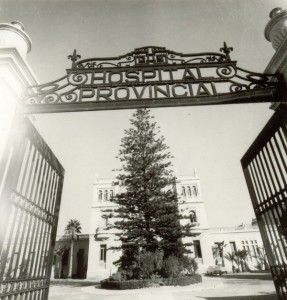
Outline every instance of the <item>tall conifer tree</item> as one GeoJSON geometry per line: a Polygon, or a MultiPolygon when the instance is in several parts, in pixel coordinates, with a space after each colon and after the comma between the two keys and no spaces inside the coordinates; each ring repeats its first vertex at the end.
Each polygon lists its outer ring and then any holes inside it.
{"type": "Polygon", "coordinates": [[[132,265],[140,251],[144,250],[154,252],[161,249],[166,257],[173,255],[180,257],[184,254],[184,249],[181,239],[183,235],[183,228],[180,226],[178,209],[177,196],[175,189],[175,178],[172,173],[171,155],[168,151],[168,146],[165,145],[164,137],[159,135],[160,131],[153,119],[148,109],[137,109],[130,121],[132,126],[126,131],[122,139],[118,157],[122,163],[122,169],[115,184],[119,184],[121,187],[120,192],[111,200],[120,205],[116,210],[116,216],[117,220],[112,227],[120,230],[119,238],[122,243],[123,254],[118,262],[122,268],[127,268],[132,265]]]}

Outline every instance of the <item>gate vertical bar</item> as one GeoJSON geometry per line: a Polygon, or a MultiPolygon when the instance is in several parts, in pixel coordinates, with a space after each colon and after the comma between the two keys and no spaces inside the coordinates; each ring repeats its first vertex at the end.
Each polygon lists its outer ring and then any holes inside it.
{"type": "Polygon", "coordinates": [[[49,288],[51,270],[61,198],[64,170],[62,166],[29,120],[24,117],[19,117],[15,123],[17,135],[13,138],[7,150],[10,156],[8,167],[2,168],[7,170],[0,199],[1,212],[5,211],[5,225],[0,230],[2,230],[0,265],[0,300],[10,299],[41,300],[47,300],[49,288]]]}
{"type": "Polygon", "coordinates": [[[242,165],[249,192],[268,259],[276,291],[279,299],[287,300],[287,106],[281,105],[274,114],[250,147],[241,160],[242,165]]]}

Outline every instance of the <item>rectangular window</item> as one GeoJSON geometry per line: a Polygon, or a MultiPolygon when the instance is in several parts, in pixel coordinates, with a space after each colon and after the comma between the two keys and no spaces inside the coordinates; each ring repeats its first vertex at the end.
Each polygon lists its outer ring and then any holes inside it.
{"type": "Polygon", "coordinates": [[[101,226],[100,227],[106,228],[108,225],[108,217],[104,216],[102,216],[101,222],[101,226]]]}
{"type": "Polygon", "coordinates": [[[253,252],[255,257],[257,257],[257,253],[254,245],[252,246],[253,248],[253,252]]]}
{"type": "Polygon", "coordinates": [[[107,253],[106,245],[100,245],[100,261],[105,262],[106,262],[106,251],[107,253]]]}
{"type": "Polygon", "coordinates": [[[251,255],[249,246],[245,247],[247,248],[246,251],[248,252],[247,259],[247,261],[249,257],[251,261],[252,260],[252,256],[251,255]]]}
{"type": "Polygon", "coordinates": [[[193,244],[194,242],[194,246],[195,256],[197,258],[202,258],[202,255],[200,241],[198,240],[194,240],[193,244]]]}
{"type": "Polygon", "coordinates": [[[192,190],[193,196],[197,197],[198,195],[198,190],[196,185],[194,185],[193,187],[192,185],[192,190]]]}
{"type": "Polygon", "coordinates": [[[230,245],[231,253],[236,252],[237,248],[236,250],[236,243],[234,242],[230,242],[230,245]]]}

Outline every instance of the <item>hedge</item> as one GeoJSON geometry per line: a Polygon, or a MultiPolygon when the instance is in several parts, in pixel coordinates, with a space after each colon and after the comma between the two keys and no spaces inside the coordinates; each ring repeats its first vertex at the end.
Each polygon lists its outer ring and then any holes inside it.
{"type": "Polygon", "coordinates": [[[202,282],[202,276],[197,274],[193,276],[186,276],[175,278],[165,278],[151,279],[139,280],[117,281],[109,281],[109,279],[108,279],[101,281],[101,288],[108,289],[115,289],[119,290],[132,289],[137,289],[150,287],[167,286],[185,286],[202,282]]]}

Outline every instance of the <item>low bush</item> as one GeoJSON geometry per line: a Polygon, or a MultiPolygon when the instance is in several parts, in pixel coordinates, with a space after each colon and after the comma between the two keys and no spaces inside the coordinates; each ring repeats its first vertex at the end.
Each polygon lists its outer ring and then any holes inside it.
{"type": "Polygon", "coordinates": [[[124,281],[129,280],[133,278],[133,272],[130,270],[118,270],[118,271],[110,276],[109,280],[112,281],[124,281]]]}
{"type": "Polygon", "coordinates": [[[182,275],[194,275],[196,272],[198,268],[198,265],[194,258],[191,258],[187,256],[183,256],[179,261],[179,267],[181,276],[182,275]]]}
{"type": "Polygon", "coordinates": [[[149,279],[148,278],[154,273],[155,269],[155,254],[152,252],[144,251],[139,255],[137,260],[138,262],[139,267],[138,268],[140,271],[137,273],[143,278],[149,279]]]}
{"type": "Polygon", "coordinates": [[[124,279],[121,272],[116,272],[116,273],[111,275],[109,279],[111,281],[120,281],[125,280],[125,277],[124,279]]]}
{"type": "Polygon", "coordinates": [[[185,286],[202,282],[202,276],[197,274],[193,276],[184,276],[176,278],[161,278],[151,279],[139,280],[117,281],[112,281],[108,279],[101,281],[101,288],[108,289],[115,289],[119,290],[132,289],[137,289],[150,287],[167,286],[185,286]]]}
{"type": "Polygon", "coordinates": [[[197,274],[196,275],[190,276],[183,276],[176,278],[163,278],[162,280],[165,286],[185,286],[202,282],[202,278],[201,275],[197,274]]]}
{"type": "Polygon", "coordinates": [[[167,278],[171,278],[178,277],[178,276],[180,272],[180,267],[178,258],[172,255],[163,260],[162,271],[162,273],[163,277],[167,278]]]}
{"type": "Polygon", "coordinates": [[[119,281],[115,281],[105,280],[101,281],[101,288],[108,289],[124,290],[129,289],[137,289],[149,287],[153,286],[154,283],[153,280],[149,280],[148,279],[144,280],[135,280],[119,281]]]}

